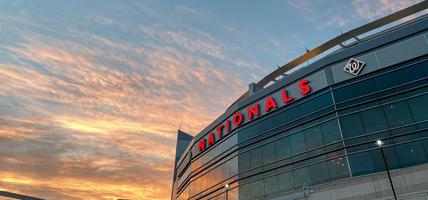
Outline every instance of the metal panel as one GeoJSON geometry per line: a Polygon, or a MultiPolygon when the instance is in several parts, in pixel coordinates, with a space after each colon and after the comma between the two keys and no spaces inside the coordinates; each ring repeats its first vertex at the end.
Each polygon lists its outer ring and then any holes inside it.
{"type": "Polygon", "coordinates": [[[407,60],[421,56],[428,53],[428,46],[423,35],[420,35],[415,37],[399,42],[376,51],[376,55],[378,56],[380,64],[382,68],[394,65],[407,60]]]}
{"type": "Polygon", "coordinates": [[[348,73],[343,70],[348,61],[348,59],[341,62],[332,66],[331,69],[332,70],[335,83],[341,82],[346,80],[360,76],[364,74],[366,74],[376,70],[380,68],[375,54],[373,53],[364,54],[364,55],[353,57],[366,63],[359,75],[357,76],[352,75],[348,73]]]}

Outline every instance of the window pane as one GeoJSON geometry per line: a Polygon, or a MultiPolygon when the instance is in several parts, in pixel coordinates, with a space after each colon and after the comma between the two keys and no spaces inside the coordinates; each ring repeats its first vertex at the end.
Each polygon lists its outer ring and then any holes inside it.
{"type": "Polygon", "coordinates": [[[239,171],[241,171],[242,172],[247,170],[250,169],[250,154],[247,150],[247,152],[239,154],[238,156],[239,160],[238,158],[239,165],[238,163],[239,171]]]}
{"type": "Polygon", "coordinates": [[[421,63],[420,64],[420,65],[425,74],[425,76],[428,76],[428,61],[426,61],[421,63]]]}
{"type": "Polygon", "coordinates": [[[327,162],[328,164],[331,179],[334,180],[342,178],[349,177],[349,171],[347,162],[345,157],[338,157],[327,162]]]}
{"type": "Polygon", "coordinates": [[[327,181],[331,178],[330,177],[329,169],[326,162],[321,162],[323,163],[320,163],[310,166],[310,173],[311,177],[312,185],[319,184],[327,181]]]}
{"type": "Polygon", "coordinates": [[[372,108],[374,109],[366,110],[361,112],[361,116],[362,120],[366,133],[369,133],[386,129],[388,128],[387,122],[384,115],[383,110],[380,108],[372,108]]]}
{"type": "Polygon", "coordinates": [[[256,199],[264,196],[264,187],[263,180],[260,180],[253,182],[249,185],[251,185],[251,194],[253,199],[256,199]]]}
{"type": "Polygon", "coordinates": [[[307,101],[300,105],[301,110],[301,114],[303,115],[307,115],[308,114],[316,111],[316,107],[317,101],[316,103],[315,99],[311,99],[307,101]]]}
{"type": "Polygon", "coordinates": [[[297,188],[301,188],[305,185],[303,184],[311,184],[311,180],[309,172],[308,167],[304,167],[304,168],[297,169],[293,171],[295,187],[297,188]]]}
{"type": "Polygon", "coordinates": [[[305,147],[305,143],[304,136],[302,132],[298,132],[290,136],[290,143],[291,151],[292,155],[303,152],[306,148],[305,147]]]}
{"type": "Polygon", "coordinates": [[[322,146],[323,144],[321,133],[321,131],[320,126],[314,126],[316,127],[309,128],[304,131],[305,136],[306,140],[307,148],[310,149],[316,148],[322,146]]]}
{"type": "Polygon", "coordinates": [[[323,108],[327,107],[332,104],[332,100],[331,95],[328,91],[327,93],[321,95],[306,102],[301,105],[301,111],[303,115],[305,115],[322,109],[323,108]]]}
{"type": "Polygon", "coordinates": [[[340,130],[339,131],[338,123],[336,119],[329,121],[324,123],[320,125],[321,127],[322,135],[324,144],[327,144],[342,140],[341,139],[340,130]]]}
{"type": "Polygon", "coordinates": [[[279,187],[280,192],[285,192],[294,189],[294,179],[292,173],[293,172],[288,172],[278,175],[279,187]]]}
{"type": "Polygon", "coordinates": [[[386,170],[384,162],[380,149],[373,149],[375,150],[371,150],[370,153],[373,163],[374,168],[374,172],[384,171],[386,170]]]}
{"type": "Polygon", "coordinates": [[[274,143],[270,143],[263,146],[263,164],[267,164],[272,162],[275,161],[276,155],[275,151],[275,147],[274,143]]]}
{"type": "Polygon", "coordinates": [[[278,160],[281,159],[288,157],[291,155],[290,146],[289,142],[288,137],[284,137],[286,138],[282,138],[279,140],[275,141],[276,150],[277,154],[277,158],[278,160]]]}
{"type": "Polygon", "coordinates": [[[301,110],[301,106],[299,105],[300,106],[296,106],[290,109],[285,111],[282,113],[281,114],[283,117],[284,122],[287,123],[296,119],[302,116],[301,110]]]}
{"type": "Polygon", "coordinates": [[[319,96],[315,99],[316,105],[316,110],[319,110],[333,104],[332,96],[330,92],[328,92],[324,94],[319,96]]]}
{"type": "Polygon", "coordinates": [[[395,169],[400,168],[400,164],[399,159],[396,152],[396,148],[394,147],[385,147],[387,148],[383,148],[386,162],[387,162],[389,170],[390,169],[395,169]]]}
{"type": "Polygon", "coordinates": [[[348,138],[360,135],[364,133],[364,130],[361,121],[359,113],[355,113],[355,114],[348,115],[346,116],[340,117],[341,126],[343,135],[345,139],[348,138]]]}
{"type": "Polygon", "coordinates": [[[400,83],[405,83],[422,78],[424,75],[422,70],[419,65],[412,65],[414,66],[407,67],[403,69],[398,70],[397,73],[400,83]]]}
{"type": "Polygon", "coordinates": [[[251,168],[253,168],[258,167],[262,165],[262,154],[260,148],[257,148],[250,151],[250,164],[251,168]]]}
{"type": "Polygon", "coordinates": [[[375,84],[373,80],[374,79],[370,79],[366,80],[352,84],[352,88],[355,96],[356,97],[372,93],[377,91],[376,90],[375,84]]]}
{"type": "Polygon", "coordinates": [[[354,97],[354,95],[351,86],[347,86],[334,90],[333,92],[335,100],[336,103],[345,101],[354,97]]]}
{"type": "Polygon", "coordinates": [[[276,176],[271,176],[273,177],[265,178],[264,181],[264,185],[265,195],[268,196],[276,194],[279,190],[278,185],[278,177],[276,176]]]}
{"type": "Polygon", "coordinates": [[[353,177],[354,176],[356,176],[371,173],[375,172],[374,166],[373,162],[371,158],[371,154],[368,152],[364,152],[360,153],[348,155],[351,169],[353,177]]]}
{"type": "Polygon", "coordinates": [[[396,72],[392,72],[376,77],[375,80],[376,86],[378,90],[381,90],[393,87],[394,86],[398,85],[398,79],[395,73],[396,72]]]}
{"type": "Polygon", "coordinates": [[[415,142],[404,144],[397,146],[396,145],[396,150],[401,163],[402,167],[412,166],[413,165],[422,163],[427,161],[426,153],[425,152],[422,144],[420,141],[416,141],[418,142],[415,142]]]}
{"type": "Polygon", "coordinates": [[[419,121],[426,120],[428,119],[428,95],[422,95],[408,100],[409,105],[415,119],[415,121],[419,121]]]}
{"type": "Polygon", "coordinates": [[[246,184],[244,185],[240,185],[239,188],[239,199],[250,200],[251,198],[251,191],[250,184],[246,184]]]}
{"type": "Polygon", "coordinates": [[[400,101],[402,102],[398,102],[391,104],[383,106],[384,111],[386,116],[388,120],[389,125],[392,127],[401,126],[412,122],[413,120],[406,102],[404,101],[400,101]]]}

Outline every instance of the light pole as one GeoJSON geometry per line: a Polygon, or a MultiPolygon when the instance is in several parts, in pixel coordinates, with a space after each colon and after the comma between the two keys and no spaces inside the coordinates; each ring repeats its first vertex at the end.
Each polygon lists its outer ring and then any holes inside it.
{"type": "Polygon", "coordinates": [[[228,196],[229,184],[227,184],[225,185],[226,191],[226,200],[228,200],[228,196]]]}
{"type": "Polygon", "coordinates": [[[381,140],[377,140],[375,144],[380,148],[384,164],[386,168],[387,173],[390,184],[395,200],[397,200],[396,192],[395,191],[392,181],[386,159],[384,153],[383,148],[384,142],[381,140]]]}

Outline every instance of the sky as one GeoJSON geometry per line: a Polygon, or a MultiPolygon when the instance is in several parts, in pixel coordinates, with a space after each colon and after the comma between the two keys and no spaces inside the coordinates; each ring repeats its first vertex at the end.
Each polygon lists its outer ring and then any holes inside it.
{"type": "Polygon", "coordinates": [[[0,190],[50,199],[138,199],[159,200],[170,199],[177,129],[181,125],[183,131],[195,135],[226,110],[229,105],[247,90],[249,83],[258,81],[276,68],[305,53],[305,48],[311,49],[347,31],[418,2],[419,0],[308,0],[271,1],[237,0],[198,1],[194,0],[172,1],[138,0],[120,1],[107,0],[39,1],[0,0],[0,190]]]}

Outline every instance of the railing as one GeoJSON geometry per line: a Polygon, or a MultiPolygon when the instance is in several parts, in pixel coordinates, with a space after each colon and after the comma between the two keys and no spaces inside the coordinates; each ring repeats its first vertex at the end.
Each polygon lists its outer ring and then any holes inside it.
{"type": "MultiPolygon", "coordinates": [[[[339,46],[343,47],[343,42],[353,39],[359,41],[358,36],[396,21],[417,13],[424,10],[428,8],[428,1],[423,1],[419,3],[394,13],[352,30],[345,33],[322,44],[299,57],[284,65],[280,67],[266,76],[256,84],[258,88],[263,88],[278,77],[284,75],[288,71],[313,58],[339,45],[339,46]]],[[[248,97],[249,92],[247,91],[232,104],[232,105],[241,100],[248,97]]]]}

